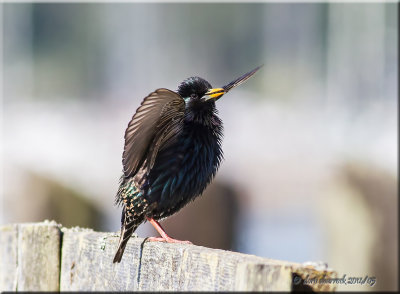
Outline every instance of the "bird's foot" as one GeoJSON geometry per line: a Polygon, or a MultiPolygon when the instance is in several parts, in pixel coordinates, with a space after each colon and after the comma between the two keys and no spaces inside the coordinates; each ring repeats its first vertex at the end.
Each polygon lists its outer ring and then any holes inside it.
{"type": "Polygon", "coordinates": [[[168,236],[167,238],[159,237],[151,237],[147,239],[150,242],[164,242],[171,243],[188,244],[193,244],[193,243],[189,241],[185,241],[174,239],[168,236]]]}
{"type": "Polygon", "coordinates": [[[147,239],[149,241],[173,243],[188,244],[192,244],[192,242],[188,241],[183,241],[174,239],[168,236],[167,234],[158,222],[152,218],[148,217],[147,218],[147,219],[154,227],[159,233],[162,237],[151,237],[147,239]]]}

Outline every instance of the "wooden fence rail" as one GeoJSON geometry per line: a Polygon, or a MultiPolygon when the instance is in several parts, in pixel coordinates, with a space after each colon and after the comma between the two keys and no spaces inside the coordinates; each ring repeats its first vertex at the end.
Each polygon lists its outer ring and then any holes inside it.
{"type": "Polygon", "coordinates": [[[132,291],[155,291],[160,290],[169,291],[173,290],[184,291],[263,291],[276,290],[289,291],[296,290],[333,291],[336,286],[332,283],[315,283],[311,285],[305,285],[304,280],[312,277],[335,278],[337,273],[329,269],[270,259],[227,251],[207,248],[193,245],[173,244],[154,242],[146,242],[141,238],[131,238],[126,249],[121,263],[113,265],[112,261],[117,245],[119,236],[115,233],[96,232],[89,229],[73,228],[67,229],[54,222],[45,221],[41,223],[12,224],[0,227],[0,291],[132,291]]]}

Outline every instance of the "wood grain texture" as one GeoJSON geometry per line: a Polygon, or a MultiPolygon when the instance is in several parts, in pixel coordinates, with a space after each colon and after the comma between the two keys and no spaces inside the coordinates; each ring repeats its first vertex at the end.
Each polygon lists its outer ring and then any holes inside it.
{"type": "Polygon", "coordinates": [[[17,262],[18,276],[17,287],[18,291],[58,291],[59,287],[60,257],[60,248],[61,242],[60,233],[60,229],[56,223],[48,223],[26,224],[22,224],[18,226],[18,264],[17,262]]]}
{"type": "Polygon", "coordinates": [[[9,225],[0,227],[0,292],[5,291],[15,291],[17,288],[17,252],[18,234],[18,230],[17,225],[9,225]]]}
{"type": "Polygon", "coordinates": [[[0,291],[59,291],[60,257],[61,239],[59,226],[54,222],[47,222],[40,223],[32,223],[4,226],[0,228],[0,291]]]}
{"type": "Polygon", "coordinates": [[[26,290],[97,291],[265,291],[317,290],[332,291],[336,287],[332,284],[307,286],[302,288],[300,284],[294,284],[294,277],[304,280],[307,276],[336,277],[336,272],[326,268],[320,268],[233,252],[183,244],[171,244],[156,242],[148,242],[134,235],[129,241],[121,263],[112,264],[119,238],[118,234],[97,232],[88,229],[74,228],[69,229],[63,228],[54,223],[46,223],[13,225],[0,227],[0,289],[4,291],[26,290]],[[60,232],[62,232],[62,242],[60,242],[60,232]]]}

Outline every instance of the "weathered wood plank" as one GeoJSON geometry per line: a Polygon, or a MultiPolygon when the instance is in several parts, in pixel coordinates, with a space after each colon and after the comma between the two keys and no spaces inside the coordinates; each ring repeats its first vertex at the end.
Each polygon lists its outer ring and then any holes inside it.
{"type": "Polygon", "coordinates": [[[17,225],[8,225],[0,227],[0,292],[5,291],[17,291],[17,252],[18,234],[18,230],[17,225]]]}
{"type": "MultiPolygon", "coordinates": [[[[130,239],[120,265],[111,263],[116,250],[119,237],[115,234],[94,232],[90,230],[68,229],[63,229],[63,238],[61,280],[61,290],[86,291],[102,290],[115,291],[155,291],[159,290],[170,291],[231,291],[235,290],[256,291],[280,290],[289,291],[293,286],[293,273],[298,273],[301,277],[303,267],[299,264],[267,259],[255,256],[185,244],[170,244],[155,242],[145,242],[145,239],[135,237],[130,239]]],[[[334,273],[327,271],[328,276],[334,273]]]]}
{"type": "Polygon", "coordinates": [[[123,291],[128,289],[133,291],[138,290],[138,280],[137,282],[140,254],[140,240],[132,237],[125,251],[123,259],[120,264],[113,264],[112,261],[116,248],[119,237],[112,233],[101,233],[83,229],[63,229],[62,262],[61,268],[60,291],[99,291],[103,290],[116,291],[123,291]]]}
{"type": "Polygon", "coordinates": [[[314,290],[332,291],[336,287],[331,284],[302,286],[301,281],[309,276],[316,277],[336,277],[336,272],[325,268],[311,265],[306,266],[300,264],[268,259],[255,256],[185,244],[170,244],[155,242],[145,242],[145,239],[134,237],[130,239],[121,263],[117,264],[112,263],[119,239],[118,234],[95,232],[89,229],[74,228],[70,229],[62,228],[53,221],[35,224],[8,225],[0,228],[0,287],[2,291],[28,290],[75,291],[153,291],[161,290],[168,291],[269,291],[314,290]],[[62,243],[60,236],[62,231],[62,243]]]}
{"type": "Polygon", "coordinates": [[[59,226],[54,222],[42,222],[44,223],[26,224],[18,225],[17,272],[17,291],[59,291],[60,257],[61,239],[59,226]]]}
{"type": "Polygon", "coordinates": [[[239,264],[238,269],[238,276],[236,280],[236,285],[235,290],[242,291],[290,291],[292,286],[292,271],[290,267],[282,265],[276,265],[272,263],[267,264],[263,263],[246,263],[248,262],[239,264]]]}

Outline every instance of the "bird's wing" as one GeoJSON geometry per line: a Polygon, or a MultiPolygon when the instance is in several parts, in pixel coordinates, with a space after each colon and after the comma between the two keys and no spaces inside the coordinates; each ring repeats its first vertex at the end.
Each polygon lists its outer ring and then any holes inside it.
{"type": "Polygon", "coordinates": [[[155,156],[159,149],[162,142],[168,142],[171,136],[169,130],[179,128],[179,124],[181,124],[184,113],[185,103],[182,97],[178,94],[170,90],[161,88],[151,93],[145,98],[129,123],[125,133],[125,143],[122,162],[123,162],[124,177],[129,177],[135,175],[147,157],[149,165],[154,164],[155,156]],[[154,143],[155,138],[159,138],[154,143]]]}

